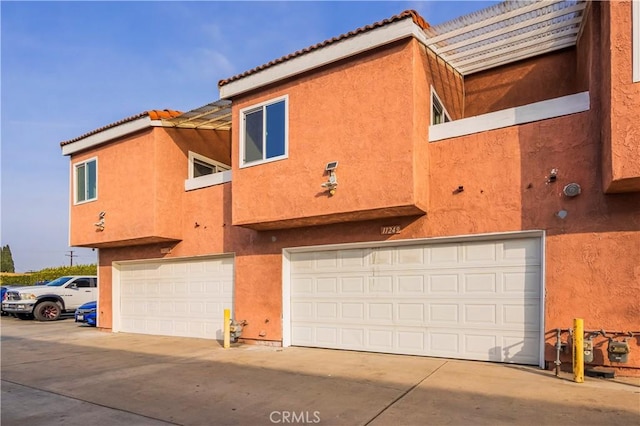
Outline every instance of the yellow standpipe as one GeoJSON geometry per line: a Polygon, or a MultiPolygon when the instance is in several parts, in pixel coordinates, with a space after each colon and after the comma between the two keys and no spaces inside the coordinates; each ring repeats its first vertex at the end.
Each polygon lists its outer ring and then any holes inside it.
{"type": "Polygon", "coordinates": [[[573,324],[573,364],[574,382],[579,383],[584,383],[584,324],[583,319],[575,318],[573,324]]]}
{"type": "Polygon", "coordinates": [[[226,349],[230,347],[230,309],[224,309],[224,342],[223,347],[226,349]]]}

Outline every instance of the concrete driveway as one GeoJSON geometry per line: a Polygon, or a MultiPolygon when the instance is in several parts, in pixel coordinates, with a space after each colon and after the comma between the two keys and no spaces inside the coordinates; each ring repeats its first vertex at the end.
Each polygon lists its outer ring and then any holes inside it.
{"type": "Polygon", "coordinates": [[[582,384],[530,367],[416,357],[303,348],[278,348],[244,345],[225,350],[215,341],[110,333],[79,325],[70,320],[42,323],[3,317],[2,322],[2,425],[167,425],[262,425],[281,424],[368,425],[486,425],[508,424],[569,425],[640,424],[640,380],[610,381],[589,378],[582,384]]]}

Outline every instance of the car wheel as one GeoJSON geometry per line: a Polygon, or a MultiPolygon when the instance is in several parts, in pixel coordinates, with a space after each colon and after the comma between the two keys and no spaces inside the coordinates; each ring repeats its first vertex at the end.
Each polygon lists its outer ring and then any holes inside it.
{"type": "Polygon", "coordinates": [[[23,320],[28,320],[33,318],[31,314],[27,314],[19,313],[18,314],[14,314],[18,319],[23,320]]]}
{"type": "Polygon", "coordinates": [[[58,319],[61,313],[61,308],[57,303],[49,301],[45,301],[37,305],[34,310],[34,314],[35,318],[39,321],[53,321],[58,319]]]}

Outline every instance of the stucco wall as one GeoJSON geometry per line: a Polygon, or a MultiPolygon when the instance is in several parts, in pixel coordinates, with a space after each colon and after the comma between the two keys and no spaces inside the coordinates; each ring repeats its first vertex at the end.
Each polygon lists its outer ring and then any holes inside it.
{"type": "MultiPolygon", "coordinates": [[[[574,317],[583,317],[587,329],[638,330],[640,278],[640,203],[637,194],[605,195],[602,190],[601,153],[602,109],[606,104],[593,89],[591,111],[427,144],[428,84],[440,84],[444,93],[455,88],[453,104],[444,103],[452,114],[463,114],[456,105],[459,96],[454,73],[448,76],[449,87],[433,75],[435,64],[414,41],[398,43],[373,55],[359,56],[356,68],[343,62],[234,101],[234,118],[240,108],[285,94],[289,94],[290,141],[288,160],[238,170],[238,138],[233,137],[233,183],[182,194],[182,220],[179,226],[184,241],[175,244],[167,258],[232,252],[235,256],[235,318],[249,321],[242,337],[252,340],[282,341],[283,248],[357,242],[370,242],[535,230],[545,231],[545,306],[546,360],[553,360],[554,328],[569,328],[574,317]],[[356,209],[391,206],[406,203],[426,206],[427,215],[260,231],[243,228],[234,224],[333,214],[356,209]],[[339,189],[334,198],[318,195],[325,162],[338,160],[339,189]],[[578,182],[583,192],[573,199],[561,194],[564,184],[578,182]],[[381,225],[401,225],[402,233],[390,236],[380,235],[381,225]],[[547,182],[550,169],[558,169],[557,182],[547,182]],[[560,210],[567,213],[565,218],[558,217],[560,210]],[[454,191],[464,185],[464,192],[454,191]]],[[[494,71],[494,80],[503,82],[486,108],[499,109],[580,91],[588,81],[592,88],[599,72],[573,74],[574,81],[565,78],[574,63],[599,63],[591,57],[569,50],[542,57],[539,65],[527,61],[494,71]],[[558,86],[538,88],[545,71],[557,77],[558,86]],[[519,85],[534,81],[520,92],[519,85]]],[[[161,244],[141,247],[104,249],[100,251],[100,326],[111,327],[111,264],[116,260],[159,258],[161,244]]],[[[476,76],[471,86],[478,89],[475,103],[482,104],[481,93],[488,87],[489,74],[476,76]]],[[[640,369],[640,345],[633,339],[630,366],[640,369]]],[[[600,346],[596,359],[604,362],[600,346]]],[[[596,32],[589,28],[588,37],[596,37],[596,32]]],[[[233,135],[239,134],[236,119],[233,135]]]]}
{"type": "Polygon", "coordinates": [[[496,68],[466,76],[464,81],[465,97],[464,117],[469,117],[563,96],[587,90],[586,86],[578,85],[576,78],[576,53],[575,48],[567,48],[562,50],[520,61],[496,68]]]}
{"type": "Polygon", "coordinates": [[[167,129],[155,127],[123,138],[71,156],[71,195],[73,186],[73,164],[94,157],[98,158],[98,198],[94,201],[77,205],[71,200],[70,210],[72,226],[70,230],[71,245],[78,246],[106,247],[112,245],[152,243],[170,239],[177,240],[182,238],[181,223],[185,214],[182,204],[185,180],[188,176],[188,150],[230,165],[230,135],[228,131],[202,131],[187,129],[167,129]],[[105,230],[97,233],[94,225],[98,220],[98,213],[105,212],[105,230]]]}
{"type": "Polygon", "coordinates": [[[621,192],[640,191],[640,126],[638,122],[638,110],[640,103],[640,83],[632,83],[632,45],[631,2],[626,1],[598,3],[596,7],[600,8],[602,16],[602,35],[601,46],[604,57],[600,65],[603,69],[602,94],[606,113],[603,116],[603,121],[608,124],[603,130],[603,186],[607,192],[621,192]]]}
{"type": "Polygon", "coordinates": [[[72,156],[70,180],[71,185],[70,218],[72,225],[70,229],[70,241],[73,246],[92,245],[115,241],[158,236],[154,219],[156,212],[156,189],[154,160],[156,147],[153,128],[123,138],[119,141],[98,147],[72,156]],[[73,206],[73,164],[93,157],[97,157],[98,191],[97,200],[73,206]],[[98,232],[93,224],[99,221],[99,212],[105,212],[105,224],[104,231],[98,232]]]}
{"type": "Polygon", "coordinates": [[[419,209],[426,210],[425,200],[416,199],[413,169],[413,74],[414,45],[409,38],[369,54],[363,54],[351,61],[334,64],[271,88],[233,99],[233,147],[239,147],[239,109],[288,94],[289,122],[289,138],[288,159],[239,169],[239,149],[233,151],[233,223],[237,225],[263,224],[283,220],[293,220],[284,226],[297,226],[376,217],[385,214],[385,209],[396,209],[394,215],[421,213],[419,209]],[[328,180],[324,173],[325,165],[331,161],[339,161],[337,172],[338,186],[336,196],[330,197],[320,185],[328,180]],[[257,203],[256,194],[263,194],[257,203]]]}
{"type": "Polygon", "coordinates": [[[213,254],[229,253],[233,246],[230,241],[240,242],[246,240],[247,230],[240,228],[235,228],[230,225],[231,215],[230,207],[231,184],[227,183],[185,192],[183,187],[180,192],[182,220],[174,223],[176,230],[182,237],[182,241],[176,242],[168,241],[163,243],[124,247],[102,248],[99,252],[99,293],[100,327],[112,328],[112,270],[113,262],[135,260],[168,259],[213,254]],[[162,253],[168,249],[169,253],[162,253]]]}

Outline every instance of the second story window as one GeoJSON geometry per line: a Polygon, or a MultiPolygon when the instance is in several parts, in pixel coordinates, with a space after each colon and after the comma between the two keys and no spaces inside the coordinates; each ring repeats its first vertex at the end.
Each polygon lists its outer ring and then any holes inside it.
{"type": "Polygon", "coordinates": [[[229,166],[196,153],[189,151],[189,178],[195,178],[225,171],[230,170],[229,166]]]}
{"type": "Polygon", "coordinates": [[[241,167],[253,165],[285,158],[287,157],[288,139],[288,99],[286,96],[240,110],[241,128],[240,137],[241,167]]]}
{"type": "Polygon", "coordinates": [[[440,99],[433,88],[431,90],[431,106],[432,104],[431,113],[431,125],[434,125],[449,122],[451,121],[450,117],[443,105],[440,99]]]}
{"type": "Polygon", "coordinates": [[[97,198],[97,159],[95,158],[79,163],[74,164],[75,203],[77,204],[98,199],[97,198]]]}

